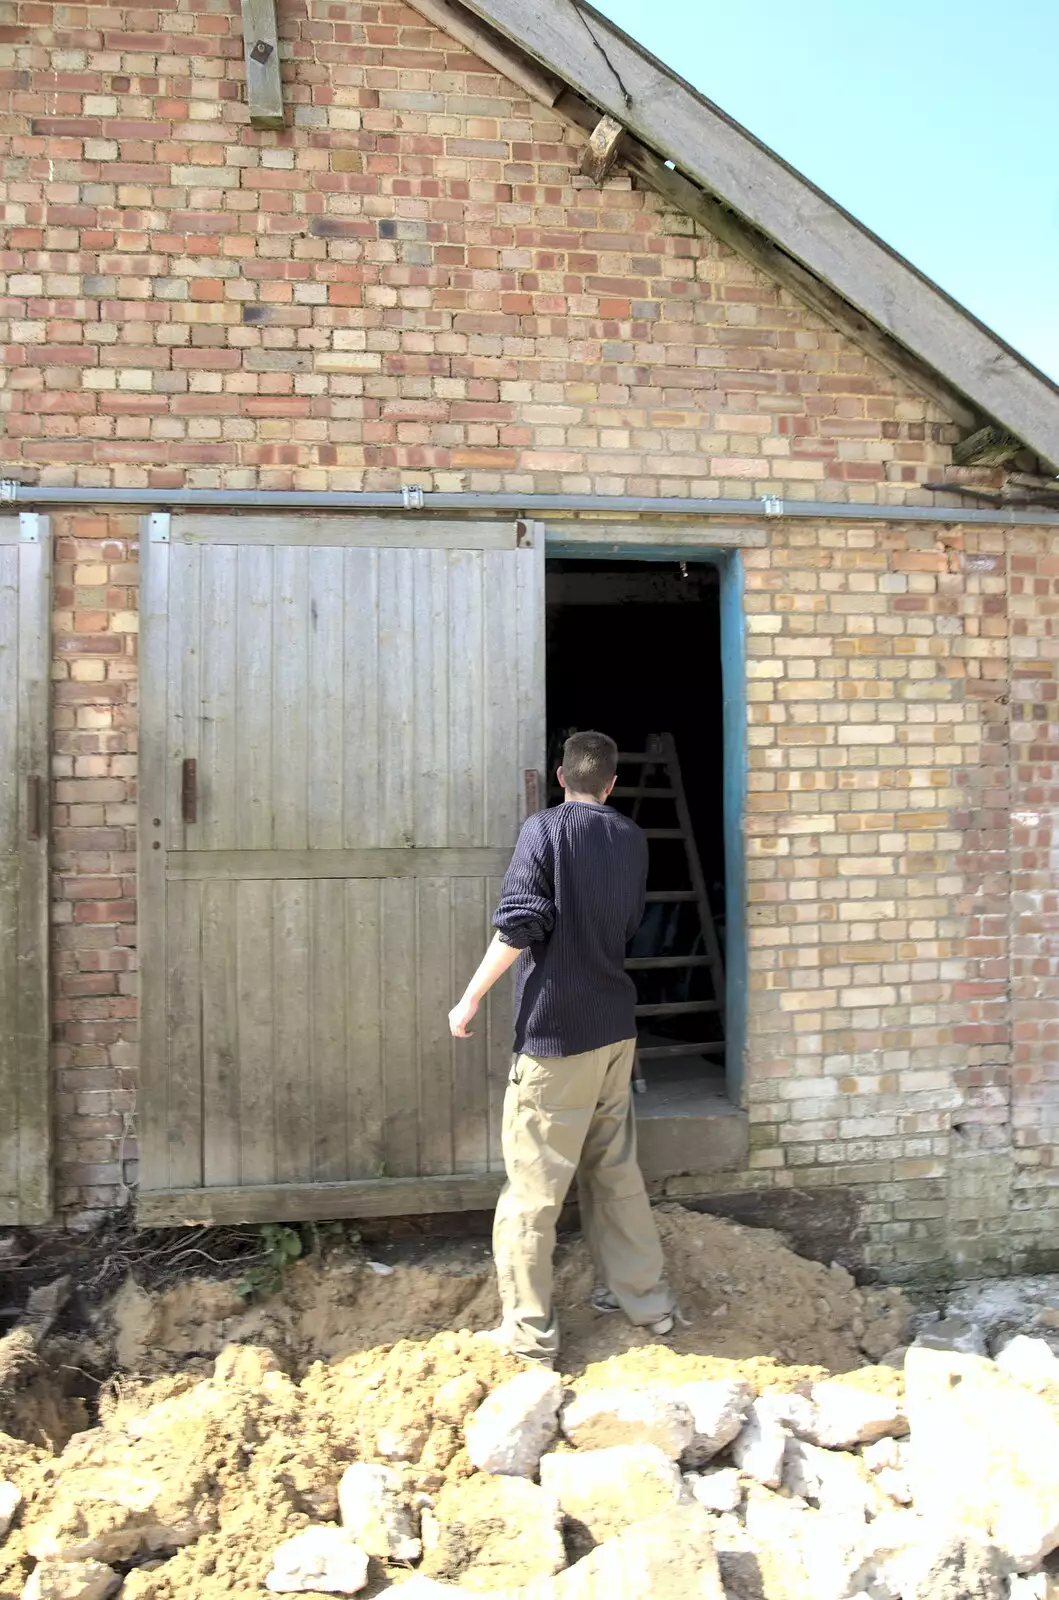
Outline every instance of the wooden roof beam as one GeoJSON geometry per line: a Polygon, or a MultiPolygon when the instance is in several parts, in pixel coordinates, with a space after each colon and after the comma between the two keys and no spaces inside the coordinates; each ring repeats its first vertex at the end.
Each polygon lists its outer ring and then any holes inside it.
{"type": "Polygon", "coordinates": [[[285,124],[280,68],[279,47],[275,0],[242,0],[243,33],[247,94],[251,126],[257,129],[282,129],[285,124]]]}

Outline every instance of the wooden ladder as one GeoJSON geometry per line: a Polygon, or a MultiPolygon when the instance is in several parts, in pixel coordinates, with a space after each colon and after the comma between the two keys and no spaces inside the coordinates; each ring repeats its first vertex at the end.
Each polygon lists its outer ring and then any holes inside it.
{"type": "MultiPolygon", "coordinates": [[[[644,827],[648,841],[681,840],[684,846],[690,887],[647,892],[647,903],[694,903],[697,907],[703,953],[628,958],[624,964],[629,973],[702,968],[709,970],[713,997],[707,999],[638,1004],[635,1012],[638,1019],[714,1014],[719,1017],[723,1036],[725,987],[723,958],[692,826],[680,766],[673,737],[667,733],[649,737],[645,753],[619,753],[619,766],[639,766],[639,781],[633,786],[616,786],[612,797],[632,800],[631,818],[637,821],[644,800],[669,802],[675,810],[676,827],[644,827]],[[662,783],[647,783],[655,774],[661,774],[662,783]]],[[[725,1039],[644,1046],[637,1048],[633,1085],[641,1093],[648,1087],[641,1068],[644,1061],[670,1057],[724,1054],[725,1039]]]]}

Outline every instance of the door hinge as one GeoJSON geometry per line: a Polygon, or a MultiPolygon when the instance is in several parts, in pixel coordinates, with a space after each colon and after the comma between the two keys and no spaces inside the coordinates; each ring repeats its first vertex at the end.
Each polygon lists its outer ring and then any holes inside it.
{"type": "Polygon", "coordinates": [[[169,543],[171,536],[171,515],[167,512],[149,513],[148,520],[148,536],[151,543],[169,543]]]}

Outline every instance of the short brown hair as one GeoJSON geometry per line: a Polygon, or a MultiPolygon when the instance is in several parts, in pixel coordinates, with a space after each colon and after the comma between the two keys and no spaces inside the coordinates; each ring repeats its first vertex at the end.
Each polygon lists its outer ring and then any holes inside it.
{"type": "Polygon", "coordinates": [[[618,753],[616,744],[609,736],[595,731],[572,733],[564,743],[562,765],[566,789],[574,793],[601,796],[616,774],[618,753]]]}

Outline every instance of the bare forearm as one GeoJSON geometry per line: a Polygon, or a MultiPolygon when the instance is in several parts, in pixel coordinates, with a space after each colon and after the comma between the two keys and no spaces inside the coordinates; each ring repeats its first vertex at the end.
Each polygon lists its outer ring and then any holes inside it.
{"type": "Polygon", "coordinates": [[[521,951],[504,943],[497,933],[491,942],[478,968],[466,989],[463,998],[479,1002],[498,980],[515,963],[521,951]]]}
{"type": "Polygon", "coordinates": [[[470,1036],[469,1024],[484,996],[517,959],[519,951],[503,942],[498,933],[491,942],[483,959],[460,1000],[449,1014],[450,1031],[456,1038],[465,1038],[470,1036]]]}

